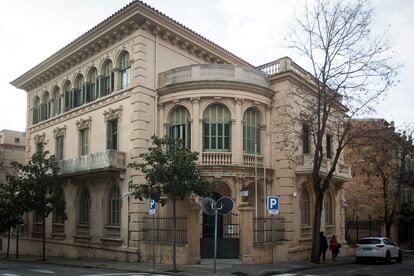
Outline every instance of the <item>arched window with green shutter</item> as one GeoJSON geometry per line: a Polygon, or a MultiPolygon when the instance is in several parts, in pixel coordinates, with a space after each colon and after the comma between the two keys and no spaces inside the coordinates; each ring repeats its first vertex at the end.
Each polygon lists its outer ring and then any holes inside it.
{"type": "Polygon", "coordinates": [[[130,62],[129,53],[128,52],[124,52],[121,57],[120,64],[120,73],[121,85],[121,89],[122,89],[128,86],[131,82],[131,66],[130,62]]]}
{"type": "Polygon", "coordinates": [[[212,104],[205,110],[203,118],[203,149],[206,151],[230,151],[231,131],[231,116],[229,111],[224,105],[220,104],[212,104]]]}
{"type": "Polygon", "coordinates": [[[115,226],[119,226],[120,224],[121,204],[121,198],[119,188],[115,186],[113,186],[110,191],[108,195],[108,225],[115,226]]]}
{"type": "Polygon", "coordinates": [[[260,142],[261,139],[260,135],[261,121],[259,112],[255,108],[250,108],[245,111],[243,118],[243,150],[245,153],[252,154],[260,153],[260,149],[261,145],[260,142]],[[255,149],[255,144],[257,149],[255,149]]]}
{"type": "Polygon", "coordinates": [[[301,193],[300,201],[301,219],[301,225],[305,226],[310,225],[310,198],[308,190],[304,189],[303,189],[301,193]]]}
{"type": "Polygon", "coordinates": [[[89,225],[90,221],[90,196],[89,192],[87,188],[84,188],[81,192],[80,196],[79,205],[79,224],[85,225],[89,225]]]}
{"type": "Polygon", "coordinates": [[[182,140],[185,147],[189,149],[191,146],[191,132],[190,115],[188,111],[185,107],[181,106],[174,109],[169,116],[169,120],[168,133],[169,137],[182,140]]]}

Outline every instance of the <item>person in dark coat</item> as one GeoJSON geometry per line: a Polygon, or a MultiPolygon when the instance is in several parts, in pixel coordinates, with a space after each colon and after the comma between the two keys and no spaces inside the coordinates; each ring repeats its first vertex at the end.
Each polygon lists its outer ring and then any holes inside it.
{"type": "Polygon", "coordinates": [[[326,236],[325,236],[323,231],[321,231],[320,234],[320,257],[322,254],[323,259],[321,260],[325,261],[326,252],[328,248],[328,242],[326,236]]]}

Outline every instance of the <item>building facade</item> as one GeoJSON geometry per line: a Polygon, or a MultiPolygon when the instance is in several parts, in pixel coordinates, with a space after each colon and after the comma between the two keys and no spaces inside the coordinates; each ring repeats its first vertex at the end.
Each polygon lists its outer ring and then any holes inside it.
{"type": "MultiPolygon", "coordinates": [[[[244,263],[258,263],[276,260],[304,260],[310,253],[314,195],[310,185],[312,169],[311,143],[308,138],[303,139],[304,126],[289,119],[293,116],[301,116],[296,104],[306,97],[312,97],[315,85],[309,74],[287,57],[261,66],[255,67],[140,1],[134,1],[14,81],[13,85],[27,92],[27,159],[43,144],[59,161],[61,180],[64,186],[67,220],[58,215],[51,215],[47,221],[47,254],[80,258],[101,258],[135,261],[148,261],[151,257],[150,242],[152,233],[157,232],[156,262],[170,262],[171,251],[169,227],[171,211],[168,204],[157,211],[157,231],[151,231],[151,222],[148,218],[148,201],[142,202],[128,196],[130,182],[137,183],[144,180],[142,174],[126,166],[149,148],[152,135],[167,135],[182,139],[186,147],[199,153],[198,164],[203,176],[215,186],[213,197],[228,196],[236,203],[232,213],[219,219],[219,239],[228,250],[219,257],[226,258],[239,258],[244,263]],[[274,220],[266,214],[265,202],[268,195],[280,195],[280,213],[274,220]],[[245,203],[240,194],[241,190],[249,190],[245,203]],[[275,234],[277,241],[269,242],[275,234]]],[[[178,263],[196,263],[211,254],[211,218],[202,214],[198,198],[189,198],[178,203],[178,263]]],[[[337,235],[342,242],[344,234],[344,218],[342,184],[351,179],[351,171],[341,158],[333,179],[334,183],[326,198],[322,229],[329,235],[337,235]]],[[[29,214],[21,251],[25,254],[39,254],[41,246],[41,225],[35,215],[29,214]]],[[[331,159],[327,156],[322,170],[328,170],[331,159]]],[[[335,141],[329,138],[333,149],[335,141]]]]}
{"type": "Polygon", "coordinates": [[[25,158],[25,146],[26,142],[25,137],[25,133],[23,132],[16,131],[4,129],[0,131],[0,166],[1,170],[0,175],[0,183],[5,180],[6,175],[10,167],[12,161],[16,161],[24,164],[25,158]]]}

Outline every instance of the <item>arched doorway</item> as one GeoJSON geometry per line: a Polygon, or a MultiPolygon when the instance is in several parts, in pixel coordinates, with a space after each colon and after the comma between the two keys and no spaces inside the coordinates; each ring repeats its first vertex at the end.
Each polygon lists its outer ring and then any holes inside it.
{"type": "MultiPolygon", "coordinates": [[[[239,258],[239,215],[231,211],[231,214],[223,215],[218,214],[217,223],[217,258],[230,259],[235,258],[239,258]]],[[[214,216],[210,216],[202,212],[202,231],[200,241],[200,254],[201,258],[214,258],[214,216]]],[[[216,201],[223,196],[227,196],[231,197],[231,191],[227,184],[221,182],[216,184],[215,192],[212,193],[211,197],[216,201]]]]}

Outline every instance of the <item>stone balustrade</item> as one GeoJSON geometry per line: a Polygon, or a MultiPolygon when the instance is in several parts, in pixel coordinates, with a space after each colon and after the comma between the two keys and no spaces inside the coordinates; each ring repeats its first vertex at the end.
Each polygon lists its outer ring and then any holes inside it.
{"type": "Polygon", "coordinates": [[[257,69],[227,64],[196,64],[198,65],[193,65],[176,68],[170,70],[159,74],[158,83],[158,88],[161,88],[177,84],[192,82],[207,81],[222,81],[243,83],[267,88],[271,88],[268,80],[266,74],[257,69]]]}
{"type": "MultiPolygon", "coordinates": [[[[314,156],[311,154],[304,154],[300,156],[299,155],[296,164],[296,173],[301,174],[305,174],[312,173],[313,168],[314,156]]],[[[351,168],[350,166],[343,163],[339,161],[335,169],[334,176],[343,179],[350,180],[352,179],[351,168]]],[[[329,171],[332,166],[333,159],[323,158],[321,166],[320,171],[322,175],[326,175],[329,171]]]]}

